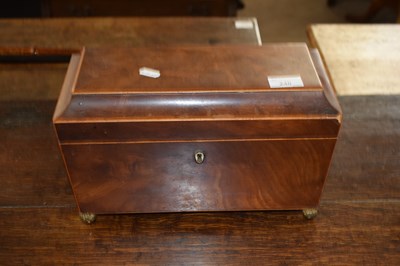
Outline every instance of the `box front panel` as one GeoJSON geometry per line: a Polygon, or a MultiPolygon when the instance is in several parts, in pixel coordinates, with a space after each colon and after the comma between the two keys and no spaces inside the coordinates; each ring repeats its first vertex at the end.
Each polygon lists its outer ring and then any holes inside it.
{"type": "Polygon", "coordinates": [[[85,212],[102,213],[169,212],[204,211],[268,210],[283,209],[299,209],[317,207],[336,139],[335,138],[322,139],[206,142],[180,142],[97,144],[78,144],[62,145],[63,151],[72,185],[80,210],[85,212]]]}
{"type": "Polygon", "coordinates": [[[339,130],[339,121],[332,119],[310,119],[308,120],[294,119],[292,120],[274,120],[220,121],[216,120],[212,121],[174,121],[144,122],[133,122],[117,123],[115,122],[63,124],[57,124],[58,136],[61,144],[76,143],[93,143],[138,142],[169,141],[172,139],[175,141],[197,141],[242,140],[289,138],[336,138],[339,130]]]}

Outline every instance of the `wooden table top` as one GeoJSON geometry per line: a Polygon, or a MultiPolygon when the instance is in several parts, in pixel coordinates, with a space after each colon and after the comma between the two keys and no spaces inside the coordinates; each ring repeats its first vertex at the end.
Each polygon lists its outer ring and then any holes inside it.
{"type": "MultiPolygon", "coordinates": [[[[0,265],[31,264],[35,265],[76,263],[89,265],[102,264],[189,265],[193,264],[214,265],[316,264],[321,265],[347,264],[360,265],[365,264],[398,265],[400,258],[400,124],[399,95],[363,95],[341,96],[340,101],[344,114],[343,125],[322,197],[319,215],[312,221],[305,220],[300,211],[209,213],[189,213],[118,215],[99,216],[96,223],[89,226],[82,223],[78,218],[76,206],[56,141],[51,120],[66,68],[66,63],[53,64],[16,64],[0,63],[0,265]]],[[[96,39],[111,35],[110,43],[151,43],[151,37],[159,43],[173,41],[167,34],[151,34],[145,31],[141,35],[130,29],[137,19],[95,19],[88,22],[70,19],[62,20],[61,26],[49,20],[0,21],[1,44],[35,45],[48,47],[71,48],[85,44],[97,45],[96,39]],[[87,34],[80,33],[81,23],[85,24],[87,34]],[[118,35],[112,24],[117,26],[125,34],[118,35]]],[[[193,37],[201,43],[209,43],[210,36],[219,37],[209,28],[196,31],[198,36],[193,37]]],[[[232,23],[232,19],[221,19],[220,24],[232,23]]],[[[250,34],[248,41],[256,44],[254,35],[250,34]]],[[[181,30],[192,27],[183,22],[181,30]]],[[[107,39],[102,39],[103,44],[107,45],[107,39]]],[[[324,52],[324,45],[319,48],[324,52]]]]}
{"type": "Polygon", "coordinates": [[[353,25],[318,24],[309,26],[308,33],[311,44],[319,49],[324,60],[328,68],[333,84],[339,95],[349,95],[400,94],[400,25],[395,24],[391,25],[353,25]]]}
{"type": "Polygon", "coordinates": [[[165,17],[163,18],[89,18],[71,19],[65,18],[43,19],[0,19],[1,36],[0,41],[0,47],[14,46],[27,46],[46,47],[64,49],[75,49],[84,46],[90,47],[119,46],[159,45],[170,44],[204,44],[233,43],[261,44],[257,21],[255,18],[232,18],[202,17],[198,18],[182,17],[171,18],[165,17]],[[254,28],[237,28],[234,22],[239,20],[250,20],[253,24],[254,28]]]}

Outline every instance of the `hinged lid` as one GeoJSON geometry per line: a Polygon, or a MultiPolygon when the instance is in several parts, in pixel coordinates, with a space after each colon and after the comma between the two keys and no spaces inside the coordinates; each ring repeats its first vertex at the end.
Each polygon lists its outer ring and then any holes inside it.
{"type": "Polygon", "coordinates": [[[341,117],[340,108],[335,97],[317,52],[311,56],[306,44],[271,44],[262,46],[212,46],[125,48],[102,48],[82,50],[81,54],[72,56],[69,68],[54,116],[54,122],[61,142],[88,141],[124,141],[213,140],[222,138],[233,139],[255,139],[293,137],[336,137],[339,129],[341,117]],[[139,72],[142,67],[147,67],[144,74],[139,72]]]}

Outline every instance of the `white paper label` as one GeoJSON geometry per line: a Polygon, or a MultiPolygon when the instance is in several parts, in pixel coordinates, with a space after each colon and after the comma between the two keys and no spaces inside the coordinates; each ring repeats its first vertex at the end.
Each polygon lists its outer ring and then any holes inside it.
{"type": "Polygon", "coordinates": [[[139,69],[139,74],[142,76],[144,76],[152,78],[156,78],[160,77],[160,71],[158,70],[146,67],[143,67],[139,69]]]}
{"type": "Polygon", "coordinates": [[[270,88],[287,88],[304,87],[303,81],[299,75],[293,75],[289,76],[268,76],[268,80],[270,88]]]}
{"type": "Polygon", "coordinates": [[[252,20],[236,20],[235,23],[235,28],[238,29],[253,29],[254,25],[252,20]]]}

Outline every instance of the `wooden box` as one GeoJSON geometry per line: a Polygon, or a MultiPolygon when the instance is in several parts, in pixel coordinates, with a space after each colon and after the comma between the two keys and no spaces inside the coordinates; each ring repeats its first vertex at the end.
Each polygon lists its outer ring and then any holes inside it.
{"type": "MultiPolygon", "coordinates": [[[[54,125],[75,197],[81,213],[96,214],[214,211],[273,210],[305,210],[306,216],[313,216],[318,205],[341,124],[341,111],[317,52],[310,52],[305,44],[271,44],[262,46],[202,46],[104,49],[83,49],[81,54],[73,54],[54,116],[54,125]],[[160,75],[157,79],[139,74],[142,67],[158,70],[160,75]]],[[[158,72],[150,71],[151,76],[158,72]]]]}

